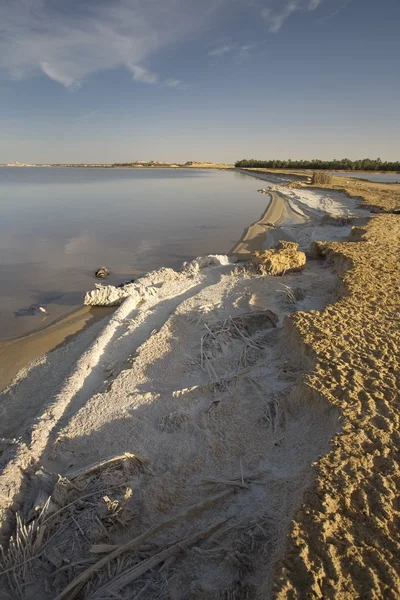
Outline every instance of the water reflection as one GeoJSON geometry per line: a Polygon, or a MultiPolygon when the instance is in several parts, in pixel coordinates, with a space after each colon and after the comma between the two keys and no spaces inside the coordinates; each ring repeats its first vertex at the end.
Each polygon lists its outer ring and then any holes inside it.
{"type": "Polygon", "coordinates": [[[256,220],[265,209],[266,199],[256,192],[260,184],[256,179],[234,172],[198,170],[157,170],[18,168],[0,168],[0,335],[2,339],[23,334],[41,325],[44,317],[46,323],[58,318],[79,305],[82,293],[95,285],[94,271],[103,265],[111,269],[111,276],[105,281],[115,284],[162,265],[176,268],[185,260],[205,253],[226,253],[248,224],[256,220]],[[35,304],[45,304],[49,314],[15,317],[14,313],[35,304]]]}

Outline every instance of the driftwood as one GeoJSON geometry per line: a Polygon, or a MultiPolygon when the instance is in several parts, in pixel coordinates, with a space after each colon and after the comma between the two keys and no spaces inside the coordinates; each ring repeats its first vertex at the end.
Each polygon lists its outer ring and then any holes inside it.
{"type": "Polygon", "coordinates": [[[217,502],[235,492],[234,488],[230,487],[222,492],[207,499],[200,503],[193,505],[183,512],[168,520],[153,526],[147,531],[125,544],[119,546],[109,554],[84,571],[77,577],[57,596],[55,600],[72,600],[79,592],[85,583],[97,572],[114,559],[126,552],[135,550],[143,541],[182,520],[194,517],[217,502]]]}
{"type": "Polygon", "coordinates": [[[135,566],[128,569],[105,586],[103,586],[99,592],[102,596],[106,592],[110,593],[117,592],[143,575],[148,571],[152,569],[162,562],[168,561],[184,550],[204,539],[208,538],[222,527],[229,519],[226,519],[207,529],[195,534],[188,538],[178,541],[172,546],[164,550],[135,566]]]}
{"type": "Polygon", "coordinates": [[[148,459],[126,452],[120,455],[109,458],[95,463],[87,467],[82,468],[71,472],[66,474],[65,477],[72,481],[77,478],[94,474],[99,472],[117,463],[123,462],[124,460],[128,460],[133,462],[137,462],[141,467],[145,467],[149,463],[148,459]]]}

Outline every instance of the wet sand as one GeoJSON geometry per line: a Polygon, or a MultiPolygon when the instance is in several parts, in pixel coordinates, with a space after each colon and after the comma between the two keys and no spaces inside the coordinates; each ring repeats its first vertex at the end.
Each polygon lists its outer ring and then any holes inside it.
{"type": "Polygon", "coordinates": [[[0,392],[4,390],[13,380],[18,373],[40,357],[70,340],[72,336],[112,313],[114,309],[107,307],[99,307],[93,308],[84,306],[65,317],[44,328],[38,330],[28,335],[0,342],[0,392]]]}
{"type": "Polygon", "coordinates": [[[271,198],[270,202],[261,218],[247,228],[245,230],[241,239],[233,246],[228,254],[234,255],[240,259],[249,259],[250,254],[257,250],[262,250],[271,247],[281,239],[290,239],[285,233],[279,230],[279,240],[277,239],[273,227],[284,224],[290,224],[303,223],[307,220],[295,212],[288,203],[279,193],[271,191],[269,194],[271,198]]]}

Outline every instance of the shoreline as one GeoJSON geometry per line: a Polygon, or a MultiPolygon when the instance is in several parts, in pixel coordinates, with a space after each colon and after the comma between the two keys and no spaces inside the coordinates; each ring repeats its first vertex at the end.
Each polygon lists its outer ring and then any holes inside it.
{"type": "MultiPolygon", "coordinates": [[[[102,165],[86,165],[76,164],[54,165],[34,164],[18,165],[0,164],[0,168],[82,168],[109,169],[194,169],[206,169],[233,170],[242,171],[251,170],[274,174],[289,174],[300,177],[301,176],[307,177],[315,171],[312,169],[271,169],[256,167],[235,167],[235,165],[214,164],[209,163],[190,165],[181,165],[172,163],[164,166],[162,165],[150,166],[140,165],[124,166],[102,165]]],[[[347,170],[318,169],[317,171],[333,173],[348,173],[386,175],[400,175],[400,171],[381,171],[371,170],[372,171],[363,170],[345,171],[347,170]]],[[[349,178],[352,178],[351,174],[348,174],[349,178]]]]}
{"type": "MultiPolygon", "coordinates": [[[[397,421],[395,390],[398,361],[392,350],[397,339],[393,326],[399,307],[397,258],[400,222],[397,214],[370,215],[365,226],[336,241],[318,241],[302,272],[287,272],[276,278],[225,262],[226,256],[207,257],[215,261],[191,261],[183,271],[164,269],[148,273],[109,320],[46,358],[5,399],[1,408],[4,464],[0,510],[4,540],[15,530],[13,515],[17,509],[28,524],[33,505],[37,524],[51,519],[35,498],[52,498],[61,517],[45,529],[49,552],[64,542],[68,569],[58,598],[66,598],[91,577],[94,568],[80,568],[90,558],[87,544],[121,544],[120,529],[107,519],[98,531],[94,517],[108,498],[129,502],[127,516],[138,513],[140,521],[122,523],[127,540],[154,533],[153,527],[166,524],[164,543],[170,548],[191,531],[212,532],[232,519],[224,534],[224,551],[215,568],[209,597],[236,589],[236,579],[225,559],[232,548],[248,562],[241,581],[253,597],[285,596],[312,596],[316,589],[331,589],[331,572],[309,564],[309,557],[322,556],[329,567],[333,555],[339,575],[338,594],[369,594],[371,583],[344,578],[361,568],[374,574],[374,590],[380,597],[388,588],[388,579],[370,555],[371,530],[385,564],[393,560],[396,518],[392,500],[395,496],[397,421]],[[63,510],[86,498],[89,490],[92,502],[74,508],[72,514],[63,510]],[[354,557],[347,551],[356,544],[362,553],[354,557]],[[361,512],[358,489],[364,494],[361,512]],[[72,536],[82,543],[67,544],[72,536]],[[253,534],[243,537],[243,526],[253,534]],[[181,515],[186,525],[176,524],[181,515]]],[[[308,204],[311,229],[320,222],[321,212],[337,220],[341,197],[312,189],[291,191],[286,202],[294,208],[308,204]]],[[[198,553],[195,572],[189,555],[178,556],[182,599],[195,587],[204,595],[204,574],[210,573],[209,557],[198,553]]],[[[51,579],[60,567],[52,563],[43,575],[41,562],[33,562],[35,584],[45,599],[56,596],[51,579]]],[[[266,220],[268,212],[283,206],[272,199],[260,220],[266,220]]],[[[370,197],[357,198],[347,206],[369,205],[370,197]]],[[[160,554],[158,545],[149,547],[150,561],[160,554]]],[[[400,585],[394,574],[389,584],[396,591],[400,585]]],[[[140,593],[145,579],[131,593],[140,593]]],[[[95,563],[100,573],[105,558],[95,563]]],[[[119,581],[108,574],[110,586],[119,581]]],[[[377,209],[384,199],[375,199],[377,209]]]]}
{"type": "MultiPolygon", "coordinates": [[[[34,362],[48,353],[70,342],[76,335],[110,314],[115,310],[110,307],[90,307],[82,304],[79,308],[45,326],[32,331],[24,335],[0,341],[0,394],[14,381],[20,371],[24,371],[34,362]]],[[[282,227],[275,231],[275,226],[304,223],[308,220],[311,227],[311,221],[295,212],[289,202],[278,192],[271,190],[265,194],[270,196],[270,200],[260,218],[245,228],[240,238],[227,252],[227,256],[234,256],[240,261],[248,260],[253,252],[260,251],[273,247],[280,239],[295,241],[282,227]]],[[[260,181],[268,181],[266,172],[242,170],[241,172],[260,181]]]]}
{"type": "Polygon", "coordinates": [[[82,305],[82,306],[50,324],[22,336],[7,339],[0,342],[0,394],[6,390],[13,382],[18,374],[28,368],[33,363],[50,352],[71,341],[75,336],[113,312],[112,308],[104,307],[91,307],[82,305]]]}
{"type": "Polygon", "coordinates": [[[233,255],[240,259],[244,260],[250,256],[255,251],[262,251],[267,242],[268,246],[273,244],[275,240],[273,234],[274,227],[282,221],[288,208],[285,199],[276,192],[272,191],[267,193],[270,195],[270,202],[260,219],[255,222],[245,229],[240,239],[231,249],[227,255],[233,255]],[[270,234],[271,239],[268,245],[268,238],[270,234]]]}
{"type": "MultiPolygon", "coordinates": [[[[23,372],[34,362],[48,353],[72,341],[75,336],[107,316],[112,314],[117,307],[86,306],[82,305],[69,313],[44,326],[38,328],[24,335],[0,340],[0,394],[6,390],[10,384],[12,384],[19,372],[23,372]]],[[[282,212],[283,199],[280,199],[279,208],[271,200],[260,219],[245,229],[241,238],[232,248],[237,247],[245,241],[248,245],[248,252],[239,251],[243,261],[246,253],[248,259],[254,250],[262,250],[266,233],[265,226],[261,224],[267,221],[272,222],[274,218],[279,218],[282,212]]],[[[234,254],[230,250],[227,255],[234,254]]]]}

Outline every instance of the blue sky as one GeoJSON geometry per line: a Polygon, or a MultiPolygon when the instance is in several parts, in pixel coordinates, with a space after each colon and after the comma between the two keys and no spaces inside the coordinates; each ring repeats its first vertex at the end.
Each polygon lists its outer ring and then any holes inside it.
{"type": "Polygon", "coordinates": [[[400,0],[186,0],[0,0],[0,162],[106,162],[140,160],[207,160],[229,162],[242,158],[380,157],[387,160],[400,158],[400,123],[399,112],[400,80],[400,0]]]}

